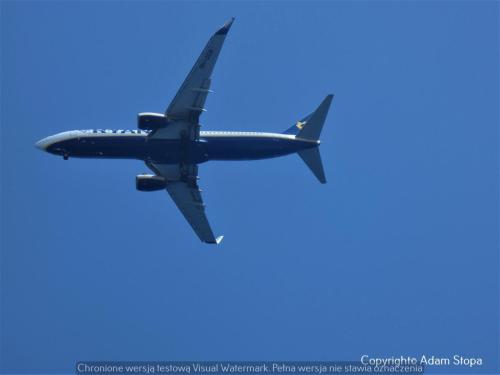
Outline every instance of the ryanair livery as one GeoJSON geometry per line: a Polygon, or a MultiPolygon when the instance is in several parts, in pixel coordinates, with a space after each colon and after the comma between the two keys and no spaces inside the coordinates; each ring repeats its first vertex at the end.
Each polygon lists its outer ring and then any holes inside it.
{"type": "Polygon", "coordinates": [[[63,132],[43,139],[36,143],[37,147],[52,154],[61,155],[66,160],[70,157],[95,158],[118,158],[143,160],[154,174],[141,174],[136,177],[136,188],[141,191],[166,190],[200,239],[207,243],[219,244],[223,236],[215,237],[206,216],[201,191],[198,186],[198,164],[211,160],[252,160],[276,157],[297,152],[321,183],[326,182],[318,147],[320,143],[319,138],[333,95],[328,95],[314,112],[299,121],[289,129],[281,133],[222,131],[200,131],[199,116],[205,111],[204,104],[210,89],[212,72],[226,36],[233,22],[234,18],[229,21],[212,36],[169,106],[164,113],[139,113],[138,118],[138,130],[79,130],[63,132]]]}

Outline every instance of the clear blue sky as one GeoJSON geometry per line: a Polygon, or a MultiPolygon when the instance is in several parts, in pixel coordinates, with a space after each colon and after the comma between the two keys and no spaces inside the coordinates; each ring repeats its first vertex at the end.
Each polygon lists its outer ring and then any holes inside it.
{"type": "Polygon", "coordinates": [[[499,2],[212,2],[5,2],[1,2],[1,126],[2,130],[1,367],[4,371],[72,371],[76,360],[358,360],[363,353],[375,356],[464,354],[485,359],[483,371],[498,372],[499,296],[498,196],[499,2]],[[328,92],[336,95],[322,135],[321,151],[329,184],[321,186],[297,156],[254,162],[212,162],[200,166],[200,183],[214,231],[227,236],[220,247],[201,244],[165,192],[143,193],[135,191],[135,175],[148,170],[140,161],[68,160],[42,153],[33,146],[38,139],[64,130],[94,128],[135,128],[137,112],[163,112],[213,31],[232,15],[236,18],[214,72],[213,90],[201,120],[204,130],[243,130],[282,131],[315,108],[328,92]]]}

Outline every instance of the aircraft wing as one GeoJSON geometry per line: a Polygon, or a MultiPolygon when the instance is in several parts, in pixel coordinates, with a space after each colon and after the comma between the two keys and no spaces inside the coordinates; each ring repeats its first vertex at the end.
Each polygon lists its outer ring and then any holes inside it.
{"type": "Polygon", "coordinates": [[[162,164],[148,162],[145,164],[158,175],[164,177],[167,182],[166,189],[173,200],[202,242],[214,244],[219,244],[222,240],[224,236],[215,237],[209,223],[205,213],[205,206],[202,199],[201,192],[197,184],[198,174],[198,169],[197,165],[189,165],[182,169],[180,165],[162,164]]]}
{"type": "Polygon", "coordinates": [[[179,138],[181,133],[185,133],[191,141],[199,138],[199,117],[201,113],[205,111],[204,104],[209,92],[210,94],[211,77],[213,70],[227,34],[235,18],[231,18],[216,32],[212,36],[186,78],[172,101],[166,110],[165,115],[170,124],[163,129],[159,129],[150,136],[153,138],[179,138]]]}

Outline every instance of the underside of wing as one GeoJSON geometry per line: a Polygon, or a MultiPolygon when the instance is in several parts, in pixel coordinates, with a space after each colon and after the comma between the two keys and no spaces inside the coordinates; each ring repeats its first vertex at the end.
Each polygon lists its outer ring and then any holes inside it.
{"type": "Polygon", "coordinates": [[[192,141],[199,138],[199,117],[201,113],[205,111],[204,105],[209,92],[210,94],[211,76],[213,71],[227,34],[235,18],[231,18],[215,33],[211,37],[172,101],[165,112],[165,122],[168,126],[161,127],[153,132],[150,136],[157,138],[178,138],[185,136],[192,141]]]}
{"type": "Polygon", "coordinates": [[[217,244],[222,240],[222,236],[215,237],[205,214],[205,206],[202,199],[200,190],[196,187],[190,187],[186,182],[178,181],[167,183],[166,189],[177,206],[198,236],[203,242],[217,244]]]}
{"type": "Polygon", "coordinates": [[[198,173],[198,169],[196,165],[190,165],[183,167],[179,165],[163,164],[157,164],[148,162],[147,165],[158,175],[162,176],[166,182],[166,189],[176,205],[182,213],[201,241],[213,244],[218,244],[222,240],[223,236],[215,237],[212,230],[205,213],[205,206],[202,199],[201,192],[197,183],[198,173]]]}

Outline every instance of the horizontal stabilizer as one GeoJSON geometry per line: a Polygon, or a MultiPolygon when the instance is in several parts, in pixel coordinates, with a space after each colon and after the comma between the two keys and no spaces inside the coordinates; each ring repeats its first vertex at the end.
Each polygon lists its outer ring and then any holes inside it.
{"type": "Polygon", "coordinates": [[[316,177],[322,184],[326,184],[326,178],[325,176],[321,158],[318,147],[305,149],[298,152],[298,153],[301,158],[310,169],[316,177]]]}

